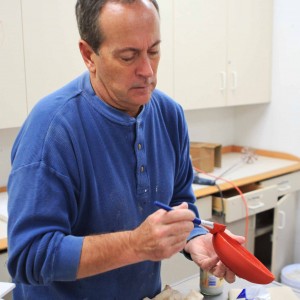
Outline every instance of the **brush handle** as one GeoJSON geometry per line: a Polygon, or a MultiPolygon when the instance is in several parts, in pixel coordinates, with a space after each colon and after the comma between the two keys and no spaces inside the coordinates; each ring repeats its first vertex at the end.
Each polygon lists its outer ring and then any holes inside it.
{"type": "MultiPolygon", "coordinates": [[[[174,208],[171,207],[165,204],[158,201],[155,201],[154,204],[158,207],[163,209],[167,211],[170,211],[174,209],[174,208]]],[[[196,217],[195,219],[194,217],[193,223],[197,225],[201,225],[202,222],[201,219],[200,219],[196,217]]],[[[208,222],[207,220],[206,222],[208,222]]]]}

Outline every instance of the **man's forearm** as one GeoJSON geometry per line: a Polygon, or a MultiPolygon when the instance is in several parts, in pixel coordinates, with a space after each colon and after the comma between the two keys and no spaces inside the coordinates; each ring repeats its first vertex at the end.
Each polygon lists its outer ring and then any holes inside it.
{"type": "Polygon", "coordinates": [[[102,273],[134,263],[140,262],[141,260],[135,253],[134,246],[130,240],[131,232],[129,231],[122,232],[112,233],[84,237],[79,267],[77,275],[78,279],[102,273]]]}

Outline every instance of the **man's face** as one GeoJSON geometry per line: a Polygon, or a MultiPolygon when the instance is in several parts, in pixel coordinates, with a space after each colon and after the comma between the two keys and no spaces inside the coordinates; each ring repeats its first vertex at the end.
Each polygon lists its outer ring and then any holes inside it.
{"type": "Polygon", "coordinates": [[[157,78],[157,69],[160,57],[160,39],[159,16],[153,4],[147,0],[127,5],[112,2],[108,2],[103,9],[101,13],[101,28],[105,38],[99,50],[99,55],[93,54],[95,72],[91,76],[92,84],[95,91],[102,99],[110,105],[116,108],[124,111],[133,116],[136,116],[141,106],[149,101],[152,92],[156,86],[157,78]]]}

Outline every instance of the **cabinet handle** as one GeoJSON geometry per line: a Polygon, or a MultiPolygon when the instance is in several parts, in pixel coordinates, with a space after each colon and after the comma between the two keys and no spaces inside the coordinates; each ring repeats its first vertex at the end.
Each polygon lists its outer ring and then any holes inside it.
{"type": "Polygon", "coordinates": [[[287,181],[283,181],[279,183],[278,184],[278,190],[282,192],[291,189],[291,186],[289,182],[287,181]]]}
{"type": "Polygon", "coordinates": [[[221,86],[220,91],[224,91],[226,88],[226,72],[222,71],[221,73],[220,71],[221,81],[221,86]]]}
{"type": "Polygon", "coordinates": [[[260,202],[254,205],[248,205],[248,208],[251,209],[256,209],[264,206],[265,204],[262,202],[260,202]]]}
{"type": "Polygon", "coordinates": [[[260,203],[258,200],[262,199],[263,195],[262,197],[262,194],[257,194],[259,195],[252,195],[246,196],[246,198],[248,202],[251,201],[258,201],[260,203]]]}
{"type": "Polygon", "coordinates": [[[278,215],[281,215],[281,223],[282,224],[278,225],[278,229],[283,229],[285,228],[286,220],[286,216],[285,212],[280,210],[279,212],[278,210],[278,215]]]}
{"type": "Polygon", "coordinates": [[[282,192],[286,191],[292,188],[291,187],[290,185],[286,185],[288,186],[279,187],[278,190],[282,192]]]}
{"type": "Polygon", "coordinates": [[[236,71],[232,71],[232,80],[233,84],[232,85],[232,89],[233,91],[237,89],[237,72],[236,71]]]}

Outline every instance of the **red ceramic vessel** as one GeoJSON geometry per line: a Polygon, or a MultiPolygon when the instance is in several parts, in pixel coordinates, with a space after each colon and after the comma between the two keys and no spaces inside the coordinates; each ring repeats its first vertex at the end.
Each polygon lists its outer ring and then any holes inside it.
{"type": "Polygon", "coordinates": [[[213,245],[215,250],[221,261],[237,275],[237,276],[247,280],[253,283],[262,284],[267,284],[272,282],[275,278],[273,274],[252,254],[248,250],[235,240],[223,231],[218,232],[213,234],[213,245]]]}

